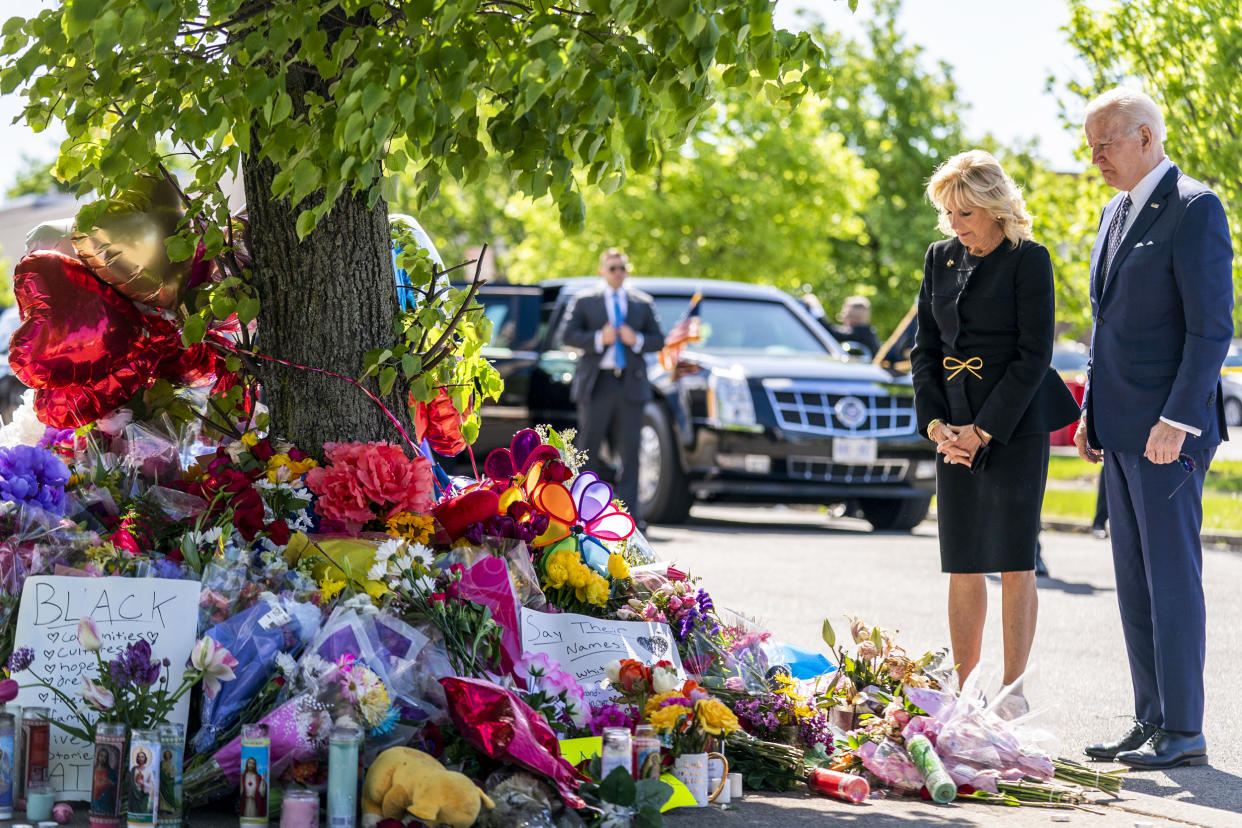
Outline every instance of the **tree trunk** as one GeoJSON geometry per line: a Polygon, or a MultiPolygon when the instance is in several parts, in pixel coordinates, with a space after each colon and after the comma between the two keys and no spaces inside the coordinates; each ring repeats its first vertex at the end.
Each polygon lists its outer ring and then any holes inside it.
{"type": "MultiPolygon", "coordinates": [[[[252,253],[254,281],[260,301],[258,348],[261,353],[299,365],[324,369],[356,380],[362,373],[366,351],[393,342],[392,320],[398,306],[386,204],[381,198],[373,210],[366,207],[366,193],[343,196],[307,239],[299,241],[295,229],[297,212],[284,200],[273,199],[271,186],[276,170],[272,164],[249,155],[243,160],[248,219],[247,239],[252,253]]],[[[306,452],[321,456],[321,445],[327,441],[382,440],[404,444],[392,422],[366,394],[341,378],[264,361],[259,366],[265,401],[271,412],[270,434],[289,440],[306,452]]],[[[399,394],[392,392],[383,402],[412,436],[409,412],[399,394]]],[[[364,383],[374,394],[379,392],[373,377],[364,383]]]]}

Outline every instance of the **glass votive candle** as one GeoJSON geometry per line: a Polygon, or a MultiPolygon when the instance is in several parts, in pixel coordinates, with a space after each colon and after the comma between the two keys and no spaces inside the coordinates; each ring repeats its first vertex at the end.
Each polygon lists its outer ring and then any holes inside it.
{"type": "Polygon", "coordinates": [[[319,794],[314,791],[298,789],[285,792],[281,802],[281,809],[280,828],[317,828],[319,824],[319,794]]]}
{"type": "Polygon", "coordinates": [[[26,815],[28,819],[35,821],[51,820],[53,807],[55,803],[55,792],[47,783],[34,783],[28,787],[26,795],[26,815]]]}

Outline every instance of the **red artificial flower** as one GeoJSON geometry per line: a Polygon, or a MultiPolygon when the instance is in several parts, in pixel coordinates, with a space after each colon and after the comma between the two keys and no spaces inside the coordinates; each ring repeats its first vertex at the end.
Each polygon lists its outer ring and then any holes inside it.
{"type": "Polygon", "coordinates": [[[291,535],[290,530],[286,521],[282,519],[277,519],[268,523],[265,529],[268,538],[275,544],[279,546],[284,546],[288,545],[291,535]]]}
{"type": "Polygon", "coordinates": [[[341,523],[352,533],[358,533],[365,524],[375,517],[370,507],[370,503],[355,476],[352,469],[344,466],[332,465],[327,468],[321,467],[312,468],[307,474],[306,485],[317,497],[315,508],[320,517],[341,523]]]}

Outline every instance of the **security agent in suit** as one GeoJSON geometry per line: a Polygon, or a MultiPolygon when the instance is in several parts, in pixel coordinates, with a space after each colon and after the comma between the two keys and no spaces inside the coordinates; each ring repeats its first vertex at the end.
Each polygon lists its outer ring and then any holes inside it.
{"type": "Polygon", "coordinates": [[[598,456],[605,436],[622,465],[614,489],[638,524],[643,526],[638,497],[638,456],[644,404],[652,398],[644,354],[662,349],[664,340],[651,296],[623,287],[630,268],[626,253],[612,247],[600,256],[600,273],[605,283],[598,288],[576,296],[567,312],[561,339],[567,346],[582,350],[570,393],[578,408],[578,447],[588,453],[588,461],[597,472],[601,472],[598,456]]]}
{"type": "Polygon", "coordinates": [[[1207,468],[1221,439],[1227,439],[1219,376],[1232,334],[1232,250],[1225,212],[1217,196],[1203,184],[1183,174],[1163,153],[1164,123],[1156,103],[1139,91],[1115,88],[1088,105],[1085,130],[1095,164],[1108,184],[1121,192],[1105,207],[1091,258],[1091,303],[1095,322],[1082,417],[1074,439],[1081,457],[1103,465],[1119,604],[1135,699],[1135,725],[1120,739],[1087,747],[1089,757],[1115,760],[1140,769],[1161,769],[1208,761],[1202,727],[1204,704],[1205,610],[1201,571],[1202,487],[1207,468]]]}

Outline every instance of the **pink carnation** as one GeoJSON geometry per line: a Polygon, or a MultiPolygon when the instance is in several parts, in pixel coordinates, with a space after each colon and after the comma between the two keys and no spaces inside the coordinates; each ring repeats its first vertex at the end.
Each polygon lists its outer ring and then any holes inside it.
{"type": "Polygon", "coordinates": [[[351,467],[334,465],[327,468],[315,467],[308,472],[306,480],[307,486],[318,498],[315,508],[321,518],[342,523],[350,533],[360,532],[363,525],[375,517],[370,507],[370,503],[351,467]]]}
{"type": "Polygon", "coordinates": [[[368,443],[356,442],[330,442],[324,444],[325,457],[328,463],[353,466],[357,464],[360,458],[366,451],[368,443]]]}
{"type": "Polygon", "coordinates": [[[369,444],[357,462],[357,477],[366,495],[383,508],[387,503],[392,505],[385,511],[388,517],[402,511],[425,513],[430,510],[432,498],[432,477],[429,461],[420,456],[411,461],[398,446],[388,443],[369,444]]]}

